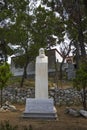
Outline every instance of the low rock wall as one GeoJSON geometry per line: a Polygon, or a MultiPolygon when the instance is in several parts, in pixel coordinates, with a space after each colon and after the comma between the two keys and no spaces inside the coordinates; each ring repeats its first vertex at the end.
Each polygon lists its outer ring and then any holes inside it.
{"type": "MultiPolygon", "coordinates": [[[[59,105],[68,105],[77,104],[77,105],[81,103],[81,91],[78,91],[72,88],[65,89],[61,89],[57,88],[55,89],[50,89],[49,92],[49,98],[54,98],[54,103],[58,104],[59,105]]],[[[26,102],[26,98],[34,98],[35,96],[35,92],[34,88],[28,88],[24,89],[18,88],[8,87],[4,89],[3,92],[3,100],[4,102],[8,100],[9,101],[13,103],[24,103],[26,102]]]]}

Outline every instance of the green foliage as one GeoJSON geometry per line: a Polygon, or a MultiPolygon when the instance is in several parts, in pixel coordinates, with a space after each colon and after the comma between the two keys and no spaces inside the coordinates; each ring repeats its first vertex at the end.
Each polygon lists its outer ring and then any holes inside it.
{"type": "MultiPolygon", "coordinates": [[[[21,54],[25,53],[24,57],[25,57],[21,64],[21,60],[19,60],[19,64],[23,66],[23,62],[26,62],[26,60],[32,60],[29,58],[33,56],[35,58],[40,47],[44,47],[44,48],[52,46],[56,44],[56,39],[57,39],[58,37],[59,41],[63,41],[64,31],[64,25],[62,21],[59,17],[56,17],[55,13],[49,10],[47,10],[43,7],[41,5],[37,8],[34,9],[29,6],[31,6],[31,0],[28,1],[24,0],[23,1],[19,0],[8,0],[3,7],[0,14],[1,20],[5,22],[5,25],[2,27],[0,27],[0,39],[5,39],[6,43],[10,43],[9,42],[13,45],[19,45],[19,46],[16,51],[16,52],[14,50],[14,54],[17,52],[20,54],[21,54]],[[7,24],[4,20],[9,19],[9,21],[7,24]],[[57,38],[55,38],[53,36],[54,34],[57,38]],[[31,12],[32,10],[32,16],[31,14],[30,10],[31,12]]],[[[10,49],[9,52],[9,54],[12,54],[10,49]]],[[[35,1],[33,1],[32,3],[33,5],[35,1]]],[[[17,61],[16,59],[15,63],[17,61]]]]}
{"type": "MultiPolygon", "coordinates": [[[[0,130],[19,130],[19,126],[18,125],[14,125],[14,126],[9,123],[9,121],[3,121],[5,122],[1,122],[0,125],[0,130]]],[[[29,125],[29,127],[25,126],[21,128],[23,129],[20,130],[32,130],[32,125],[29,125]]]]}
{"type": "Polygon", "coordinates": [[[84,62],[84,59],[80,65],[79,69],[77,70],[76,77],[74,80],[74,87],[78,90],[82,90],[81,94],[82,102],[84,110],[87,110],[87,101],[86,103],[87,97],[86,93],[87,83],[87,63],[86,58],[84,62]]]}
{"type": "Polygon", "coordinates": [[[79,90],[83,89],[81,88],[86,88],[87,86],[87,61],[84,62],[83,61],[80,65],[80,67],[77,71],[76,74],[76,78],[74,80],[74,87],[75,87],[79,90]]]}
{"type": "Polygon", "coordinates": [[[59,17],[56,17],[55,13],[51,10],[47,10],[43,7],[40,5],[35,11],[35,18],[36,22],[33,23],[33,30],[32,28],[33,34],[33,40],[35,44],[38,44],[36,45],[40,47],[38,48],[42,47],[46,47],[44,48],[49,47],[56,45],[56,40],[58,37],[59,42],[61,38],[61,42],[62,41],[64,34],[65,33],[61,33],[64,31],[64,25],[62,21],[59,17]],[[53,36],[53,35],[57,37],[55,38],[53,36]]]}
{"type": "Polygon", "coordinates": [[[3,124],[1,121],[0,126],[0,130],[18,130],[18,126],[13,126],[9,124],[9,121],[5,121],[3,124]]]}
{"type": "MultiPolygon", "coordinates": [[[[71,40],[73,40],[73,44],[76,49],[76,51],[77,53],[77,50],[81,50],[81,55],[84,55],[82,56],[86,55],[86,50],[85,45],[87,45],[87,31],[86,33],[87,27],[87,15],[85,11],[86,6],[87,7],[85,3],[86,3],[85,0],[61,0],[63,1],[59,0],[49,0],[51,1],[42,0],[42,2],[45,6],[49,7],[52,11],[58,13],[60,16],[61,20],[65,26],[65,33],[66,33],[68,38],[71,40]],[[78,45],[78,49],[77,46],[75,44],[76,42],[78,45]]],[[[59,25],[58,23],[57,28],[59,25]]],[[[60,39],[60,34],[59,37],[60,39]]],[[[64,33],[63,31],[62,33],[64,33]]],[[[78,52],[79,54],[79,51],[78,52]]]]}
{"type": "Polygon", "coordinates": [[[3,65],[0,65],[0,88],[3,89],[6,85],[7,82],[12,75],[10,71],[10,68],[8,63],[4,63],[3,65]]]}
{"type": "Polygon", "coordinates": [[[4,121],[4,124],[2,121],[0,124],[0,130],[18,130],[18,126],[17,125],[15,126],[10,125],[9,121],[4,121]]]}
{"type": "Polygon", "coordinates": [[[10,71],[10,69],[9,64],[5,62],[5,64],[4,62],[1,66],[0,64],[0,83],[1,95],[1,108],[2,106],[3,101],[2,100],[3,100],[2,95],[3,95],[2,92],[4,87],[6,86],[7,82],[12,75],[10,71]]]}
{"type": "Polygon", "coordinates": [[[21,79],[21,77],[13,77],[15,76],[12,77],[8,80],[7,85],[7,86],[11,85],[9,86],[14,86],[15,84],[19,86],[21,79]]]}

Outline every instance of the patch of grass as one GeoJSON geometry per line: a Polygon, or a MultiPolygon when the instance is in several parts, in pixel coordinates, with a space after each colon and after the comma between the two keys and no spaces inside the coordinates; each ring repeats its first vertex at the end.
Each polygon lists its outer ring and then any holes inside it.
{"type": "Polygon", "coordinates": [[[8,82],[7,85],[11,85],[17,83],[15,84],[19,84],[21,80],[21,77],[11,77],[8,82]]]}
{"type": "MultiPolygon", "coordinates": [[[[18,125],[13,126],[8,122],[10,121],[3,121],[5,122],[1,122],[0,125],[0,130],[19,130],[19,129],[18,125]]],[[[22,130],[33,130],[32,127],[32,125],[29,125],[29,127],[24,126],[22,130]]]]}
{"type": "Polygon", "coordinates": [[[65,80],[61,80],[63,81],[58,80],[58,87],[61,88],[65,88],[63,89],[68,88],[69,88],[73,86],[73,82],[71,81],[65,80]]]}
{"type": "MultiPolygon", "coordinates": [[[[57,82],[59,88],[68,88],[73,86],[73,85],[72,81],[64,80],[60,81],[59,79],[57,82]]],[[[21,78],[22,77],[14,77],[10,78],[10,79],[7,84],[9,87],[9,85],[12,86],[17,86],[15,87],[19,86],[18,87],[20,86],[21,78]]],[[[31,78],[27,79],[25,79],[24,82],[24,87],[23,85],[24,89],[26,87],[30,88],[28,87],[35,87],[35,79],[31,78]]],[[[53,78],[49,78],[48,81],[48,86],[49,88],[57,86],[56,83],[55,83],[53,78]]]]}
{"type": "Polygon", "coordinates": [[[25,79],[24,84],[25,87],[35,87],[35,81],[32,79],[25,79]]]}
{"type": "Polygon", "coordinates": [[[1,122],[0,125],[0,130],[18,130],[18,125],[14,126],[10,125],[9,122],[10,121],[3,121],[5,122],[1,122]]]}

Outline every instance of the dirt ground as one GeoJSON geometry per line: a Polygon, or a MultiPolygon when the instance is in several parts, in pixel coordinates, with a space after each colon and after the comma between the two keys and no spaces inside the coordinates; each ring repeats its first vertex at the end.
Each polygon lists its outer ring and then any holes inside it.
{"type": "Polygon", "coordinates": [[[57,108],[58,116],[58,120],[42,120],[38,119],[40,120],[32,119],[23,119],[21,116],[24,110],[25,106],[23,105],[16,105],[17,111],[15,112],[0,112],[0,122],[5,121],[9,121],[10,123],[11,124],[15,126],[15,124],[16,126],[17,124],[19,129],[17,130],[22,130],[23,128],[23,127],[27,126],[28,128],[31,124],[32,128],[32,130],[87,130],[87,119],[86,119],[82,117],[73,117],[64,113],[65,108],[66,108],[65,106],[57,107],[55,108],[57,108]]]}

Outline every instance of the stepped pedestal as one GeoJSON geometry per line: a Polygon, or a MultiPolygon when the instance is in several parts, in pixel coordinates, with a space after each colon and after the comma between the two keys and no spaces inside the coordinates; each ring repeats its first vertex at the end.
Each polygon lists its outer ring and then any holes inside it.
{"type": "Polygon", "coordinates": [[[26,118],[30,118],[33,119],[31,118],[38,119],[56,119],[57,117],[57,115],[56,110],[54,106],[53,99],[36,99],[30,98],[32,99],[26,99],[26,105],[25,110],[23,114],[23,117],[26,118]]]}

